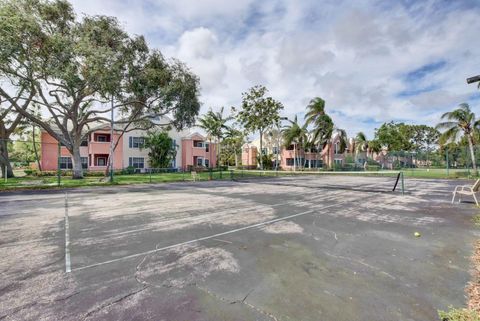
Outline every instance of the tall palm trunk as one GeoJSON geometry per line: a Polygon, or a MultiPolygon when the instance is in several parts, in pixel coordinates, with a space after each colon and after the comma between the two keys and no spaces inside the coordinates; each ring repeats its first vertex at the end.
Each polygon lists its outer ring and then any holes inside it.
{"type": "Polygon", "coordinates": [[[296,145],[294,142],[294,171],[296,171],[297,160],[296,149],[296,145]]]}
{"type": "Polygon", "coordinates": [[[475,153],[473,145],[473,141],[472,136],[470,133],[467,137],[469,145],[470,152],[472,164],[472,167],[474,171],[475,175],[477,175],[478,174],[477,169],[476,162],[475,153]]]}
{"type": "Polygon", "coordinates": [[[220,161],[220,137],[217,137],[217,167],[220,167],[221,166],[220,161]]]}

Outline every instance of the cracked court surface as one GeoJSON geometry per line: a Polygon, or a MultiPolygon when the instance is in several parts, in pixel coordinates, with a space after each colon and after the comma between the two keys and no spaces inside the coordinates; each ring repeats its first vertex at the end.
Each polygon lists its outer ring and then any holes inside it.
{"type": "Polygon", "coordinates": [[[438,309],[464,305],[464,286],[469,280],[469,258],[473,241],[478,235],[470,223],[475,211],[471,203],[450,204],[450,192],[457,182],[442,180],[407,180],[407,195],[321,188],[313,182],[291,186],[286,178],[245,182],[206,182],[76,190],[65,191],[21,192],[0,194],[0,320],[436,320],[438,309]],[[420,238],[413,237],[416,230],[422,234],[420,238]],[[65,223],[68,214],[68,231],[65,223]]]}

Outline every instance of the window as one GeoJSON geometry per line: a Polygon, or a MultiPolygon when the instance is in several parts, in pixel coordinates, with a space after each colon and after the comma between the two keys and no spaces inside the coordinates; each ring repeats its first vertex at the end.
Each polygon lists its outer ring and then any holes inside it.
{"type": "Polygon", "coordinates": [[[107,135],[97,135],[96,137],[96,141],[99,142],[108,142],[107,137],[107,135]]]}
{"type": "Polygon", "coordinates": [[[96,160],[96,166],[106,166],[107,162],[107,158],[105,157],[97,157],[96,160]]]}
{"type": "Polygon", "coordinates": [[[321,167],[321,160],[310,160],[310,167],[313,168],[321,167]]]}
{"type": "Polygon", "coordinates": [[[286,161],[286,165],[289,166],[294,166],[294,159],[292,158],[287,158],[286,161]]]}
{"type": "Polygon", "coordinates": [[[143,169],[144,167],[144,158],[142,157],[130,157],[129,160],[129,166],[138,169],[143,169]]]}
{"type": "Polygon", "coordinates": [[[200,141],[194,141],[193,143],[194,147],[205,147],[205,146],[204,142],[200,141]]]}
{"type": "Polygon", "coordinates": [[[279,151],[278,146],[277,148],[276,146],[272,148],[273,155],[274,153],[275,155],[278,154],[279,151]]]}
{"type": "Polygon", "coordinates": [[[207,143],[205,144],[205,148],[206,150],[204,151],[209,152],[209,144],[207,143]]]}
{"type": "Polygon", "coordinates": [[[88,146],[88,140],[87,139],[83,139],[81,142],[80,146],[84,147],[88,146]]]}
{"type": "Polygon", "coordinates": [[[199,157],[198,156],[196,163],[197,166],[203,166],[203,158],[199,157]]]}
{"type": "Polygon", "coordinates": [[[143,148],[144,146],[145,141],[144,137],[129,137],[129,148],[143,148]]]}
{"type": "Polygon", "coordinates": [[[341,165],[342,163],[342,159],[334,159],[334,163],[337,165],[341,165]]]}
{"type": "Polygon", "coordinates": [[[262,148],[262,155],[267,155],[267,148],[262,148]]]}
{"type": "Polygon", "coordinates": [[[209,160],[207,159],[204,160],[205,167],[209,167],[209,160]]]}
{"type": "Polygon", "coordinates": [[[338,142],[336,142],[334,146],[334,154],[340,154],[340,143],[338,142]]]}
{"type": "Polygon", "coordinates": [[[87,169],[88,167],[88,157],[81,157],[81,161],[82,167],[83,169],[87,169]]]}
{"type": "Polygon", "coordinates": [[[71,157],[60,157],[60,169],[72,169],[73,167],[72,161],[71,157]]]}

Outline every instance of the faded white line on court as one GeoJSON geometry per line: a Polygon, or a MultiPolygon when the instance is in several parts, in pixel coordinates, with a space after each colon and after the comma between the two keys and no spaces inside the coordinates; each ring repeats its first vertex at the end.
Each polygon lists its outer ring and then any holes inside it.
{"type": "Polygon", "coordinates": [[[69,228],[68,204],[68,192],[65,192],[65,219],[64,217],[65,225],[65,272],[67,273],[71,272],[70,250],[69,247],[70,247],[69,228]]]}
{"type": "MultiPolygon", "coordinates": [[[[139,253],[130,255],[123,257],[89,265],[73,269],[72,271],[78,271],[91,268],[113,263],[138,257],[162,251],[167,250],[181,246],[190,244],[210,239],[218,238],[218,237],[262,226],[285,220],[304,215],[314,213],[314,210],[309,210],[303,212],[279,218],[235,229],[199,238],[183,242],[160,248],[139,253]]],[[[338,204],[332,204],[319,209],[322,210],[326,209],[340,205],[338,204]]]]}

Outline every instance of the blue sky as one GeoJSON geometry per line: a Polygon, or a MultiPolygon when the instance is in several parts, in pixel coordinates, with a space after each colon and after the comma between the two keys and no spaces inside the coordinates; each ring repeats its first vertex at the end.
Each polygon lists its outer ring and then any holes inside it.
{"type": "Polygon", "coordinates": [[[144,34],[151,47],[159,48],[167,57],[174,57],[186,62],[200,78],[202,109],[239,106],[242,93],[255,84],[265,84],[271,95],[285,105],[285,116],[302,118],[305,107],[311,98],[319,96],[326,100],[327,111],[331,113],[337,126],[346,129],[351,136],[362,130],[371,137],[375,128],[385,121],[401,121],[434,125],[441,114],[463,102],[469,102],[480,117],[480,95],[475,85],[467,85],[465,79],[470,76],[480,74],[480,48],[478,44],[478,31],[480,27],[480,2],[476,0],[425,0],[421,1],[339,0],[266,1],[243,0],[230,1],[218,0],[143,0],[74,0],[73,4],[77,13],[115,15],[131,34],[144,34]]]}

